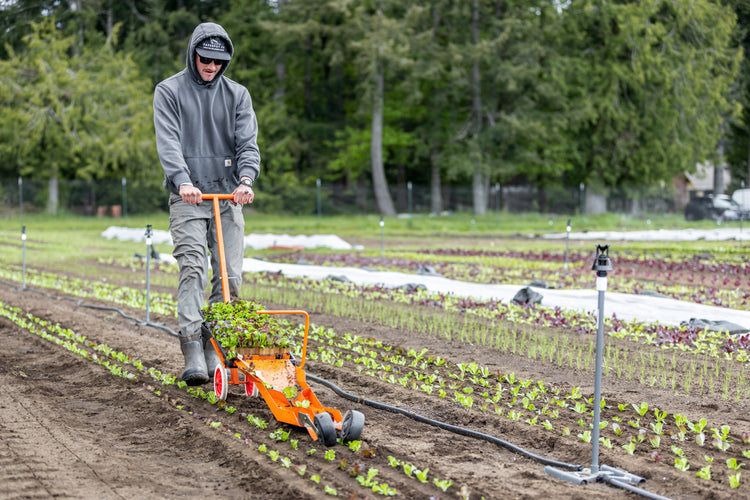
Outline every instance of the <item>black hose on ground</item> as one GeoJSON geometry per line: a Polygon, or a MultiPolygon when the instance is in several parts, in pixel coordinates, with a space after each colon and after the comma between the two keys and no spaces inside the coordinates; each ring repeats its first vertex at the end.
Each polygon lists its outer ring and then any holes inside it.
{"type": "Polygon", "coordinates": [[[509,442],[490,435],[427,418],[404,409],[356,396],[348,393],[342,390],[334,384],[326,380],[307,373],[307,378],[323,385],[331,389],[338,395],[349,400],[383,410],[401,414],[420,422],[430,425],[461,435],[484,440],[503,447],[544,464],[572,470],[582,470],[584,466],[562,462],[543,457],[530,452],[509,442]]]}
{"type": "Polygon", "coordinates": [[[648,491],[619,480],[613,477],[605,477],[603,481],[611,485],[642,496],[654,500],[672,500],[668,497],[665,497],[648,491]]]}
{"type": "MultiPolygon", "coordinates": [[[[331,389],[338,395],[349,400],[383,410],[401,414],[417,421],[431,425],[461,435],[484,440],[506,448],[511,451],[547,465],[579,471],[583,470],[584,466],[556,461],[537,455],[506,441],[493,436],[431,419],[397,407],[355,396],[344,391],[334,384],[326,380],[307,373],[306,378],[319,383],[331,389]]],[[[653,500],[671,500],[670,498],[659,495],[618,480],[614,477],[604,475],[602,481],[614,486],[653,500]]]]}
{"type": "Polygon", "coordinates": [[[72,297],[61,297],[53,295],[43,291],[28,287],[19,287],[7,282],[0,280],[0,283],[21,291],[28,291],[40,294],[55,300],[67,300],[75,302],[77,306],[95,309],[113,311],[118,313],[122,316],[133,321],[135,324],[149,326],[161,329],[174,336],[178,336],[179,334],[162,324],[142,321],[135,317],[127,314],[118,308],[84,303],[81,299],[77,299],[72,297]]]}

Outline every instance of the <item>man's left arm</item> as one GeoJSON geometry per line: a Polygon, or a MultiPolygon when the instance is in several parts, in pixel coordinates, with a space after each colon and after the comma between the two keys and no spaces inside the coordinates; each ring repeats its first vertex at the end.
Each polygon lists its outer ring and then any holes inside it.
{"type": "Polygon", "coordinates": [[[248,178],[252,181],[256,180],[260,172],[260,162],[261,160],[257,142],[258,127],[257,120],[252,104],[252,100],[247,89],[243,89],[242,96],[236,109],[235,132],[235,137],[237,169],[239,179],[248,178]]]}

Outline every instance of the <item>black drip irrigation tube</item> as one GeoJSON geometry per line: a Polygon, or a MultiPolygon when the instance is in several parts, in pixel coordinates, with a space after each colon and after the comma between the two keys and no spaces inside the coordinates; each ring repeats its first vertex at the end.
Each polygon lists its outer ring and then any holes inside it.
{"type": "Polygon", "coordinates": [[[148,321],[142,321],[135,317],[127,314],[118,308],[84,303],[82,299],[78,299],[71,297],[64,297],[53,295],[43,291],[28,287],[19,287],[11,283],[0,280],[0,283],[15,289],[22,291],[28,291],[40,294],[55,300],[66,300],[75,302],[77,306],[95,309],[113,311],[118,313],[122,316],[133,321],[134,324],[154,327],[162,330],[174,336],[178,336],[178,333],[160,323],[155,323],[148,321]]]}
{"type": "Polygon", "coordinates": [[[349,400],[379,409],[401,414],[420,422],[430,425],[461,435],[487,441],[506,448],[512,451],[547,465],[552,465],[563,468],[574,470],[582,470],[584,466],[562,462],[543,457],[528,451],[509,442],[490,435],[427,418],[404,409],[353,395],[346,392],[327,380],[308,374],[307,378],[326,386],[332,390],[338,395],[349,400]]]}
{"type": "MultiPolygon", "coordinates": [[[[353,395],[344,391],[334,384],[326,380],[307,373],[307,379],[317,382],[331,389],[338,395],[348,400],[383,410],[401,414],[417,421],[443,429],[461,435],[486,441],[501,446],[521,455],[539,462],[548,466],[570,469],[576,471],[582,471],[584,466],[557,461],[537,455],[511,443],[493,436],[431,419],[404,409],[353,395]]],[[[672,500],[668,498],[631,485],[607,474],[601,474],[597,480],[653,500],[672,500]]]]}
{"type": "Polygon", "coordinates": [[[607,483],[613,486],[621,488],[625,490],[642,496],[649,499],[654,500],[672,500],[668,497],[665,497],[634,486],[626,482],[621,481],[613,477],[604,476],[602,481],[607,483]]]}

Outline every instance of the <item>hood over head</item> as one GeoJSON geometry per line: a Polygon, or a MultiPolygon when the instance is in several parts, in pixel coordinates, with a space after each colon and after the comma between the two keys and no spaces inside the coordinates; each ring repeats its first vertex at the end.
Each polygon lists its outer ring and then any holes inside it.
{"type": "Polygon", "coordinates": [[[194,30],[189,42],[186,59],[186,65],[194,81],[202,85],[211,86],[224,74],[230,62],[234,52],[233,45],[227,33],[222,26],[215,23],[208,22],[199,24],[194,30]],[[215,78],[210,82],[204,82],[198,73],[195,61],[195,56],[196,52],[203,57],[209,57],[215,59],[228,60],[222,66],[215,78]]]}

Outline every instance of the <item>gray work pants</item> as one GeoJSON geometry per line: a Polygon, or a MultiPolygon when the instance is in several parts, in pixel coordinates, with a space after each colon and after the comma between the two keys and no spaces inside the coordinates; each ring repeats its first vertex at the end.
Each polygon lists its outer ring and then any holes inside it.
{"type": "MultiPolygon", "coordinates": [[[[169,199],[170,217],[170,231],[174,246],[173,255],[177,261],[179,268],[178,299],[178,322],[181,335],[191,335],[199,332],[203,318],[201,309],[205,303],[205,292],[207,285],[207,270],[209,251],[212,273],[209,304],[223,301],[220,261],[212,200],[205,200],[199,205],[184,203],[179,195],[171,194],[169,199]]],[[[233,300],[238,297],[241,284],[242,268],[244,253],[244,221],[241,205],[232,205],[229,200],[219,200],[225,258],[230,296],[233,300]]]]}

